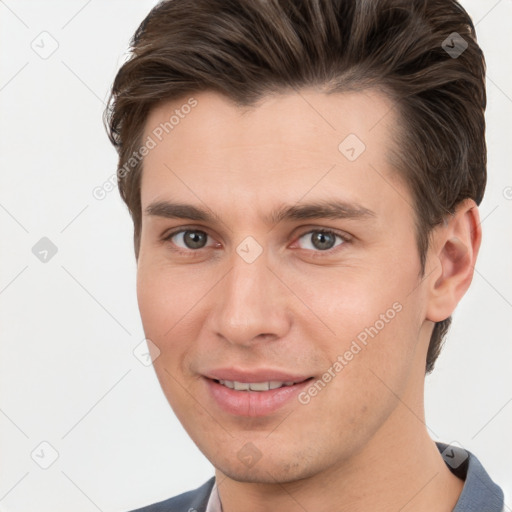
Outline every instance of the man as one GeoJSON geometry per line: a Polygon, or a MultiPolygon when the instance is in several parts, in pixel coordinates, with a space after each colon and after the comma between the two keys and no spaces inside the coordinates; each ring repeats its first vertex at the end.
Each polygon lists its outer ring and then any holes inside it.
{"type": "Polygon", "coordinates": [[[155,369],[166,397],[189,435],[215,467],[215,476],[201,488],[140,510],[230,512],[281,510],[292,511],[501,511],[504,495],[473,455],[459,447],[435,443],[429,436],[423,413],[424,374],[432,371],[453,311],[470,284],[482,236],[478,211],[486,180],[484,60],[469,17],[456,1],[354,0],[172,0],[157,5],[134,35],[131,57],[115,78],[107,119],[110,137],[119,152],[118,186],[134,220],[139,306],[155,369]]]}

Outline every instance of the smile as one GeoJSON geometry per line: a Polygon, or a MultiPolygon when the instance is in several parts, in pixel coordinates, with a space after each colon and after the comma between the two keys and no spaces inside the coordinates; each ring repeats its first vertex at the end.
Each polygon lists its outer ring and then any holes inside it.
{"type": "Polygon", "coordinates": [[[277,372],[268,372],[264,371],[252,372],[219,371],[210,373],[208,377],[204,376],[203,381],[206,385],[208,394],[214,407],[218,408],[219,412],[238,417],[261,417],[270,416],[297,403],[297,398],[300,392],[309,385],[313,377],[305,377],[277,372]]]}
{"type": "Polygon", "coordinates": [[[286,386],[291,386],[296,383],[292,381],[283,382],[279,381],[275,381],[257,382],[251,383],[234,381],[222,380],[217,380],[220,384],[230,389],[233,389],[237,391],[254,391],[258,392],[271,390],[280,388],[286,386]]]}

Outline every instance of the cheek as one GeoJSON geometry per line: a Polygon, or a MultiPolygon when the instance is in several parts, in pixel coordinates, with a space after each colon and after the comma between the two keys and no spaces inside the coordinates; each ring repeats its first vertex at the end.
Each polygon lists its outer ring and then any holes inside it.
{"type": "Polygon", "coordinates": [[[172,318],[175,314],[175,309],[173,306],[172,294],[162,279],[158,279],[156,273],[148,271],[145,267],[139,267],[137,277],[137,299],[142,321],[146,336],[154,341],[163,337],[166,331],[172,327],[172,318]]]}
{"type": "Polygon", "coordinates": [[[178,382],[169,376],[172,375],[180,381],[190,376],[190,364],[198,347],[192,340],[199,339],[200,331],[205,319],[205,311],[200,307],[212,285],[201,272],[187,272],[156,262],[139,264],[137,275],[137,298],[145,336],[155,344],[159,351],[159,355],[153,363],[157,376],[169,400],[174,396],[180,396],[180,387],[178,382]]]}
{"type": "Polygon", "coordinates": [[[377,322],[380,328],[382,323],[381,316],[383,314],[386,325],[397,316],[393,304],[405,295],[394,284],[373,273],[371,269],[342,268],[336,271],[322,272],[299,279],[298,276],[290,277],[294,285],[296,292],[311,309],[314,314],[328,325],[336,338],[343,340],[354,337],[377,322]]]}
{"type": "Polygon", "coordinates": [[[391,302],[395,296],[393,294],[383,308],[379,303],[370,316],[365,316],[365,324],[358,323],[352,326],[352,335],[345,339],[345,349],[343,353],[344,368],[341,373],[344,377],[337,382],[340,394],[353,394],[359,397],[352,405],[355,409],[358,405],[366,404],[370,410],[379,411],[385,416],[396,404],[396,396],[403,396],[407,388],[412,385],[410,376],[420,371],[421,349],[418,344],[420,337],[420,324],[417,313],[418,304],[409,297],[391,302]]]}
{"type": "Polygon", "coordinates": [[[137,275],[137,296],[139,308],[146,335],[154,337],[162,343],[166,343],[173,338],[172,334],[186,323],[192,315],[193,310],[207,290],[205,284],[192,279],[190,273],[181,272],[175,269],[170,269],[163,265],[156,263],[139,264],[137,275]]]}
{"type": "Polygon", "coordinates": [[[179,272],[172,273],[158,265],[139,265],[137,275],[137,298],[145,335],[158,349],[158,355],[153,362],[154,369],[164,392],[173,409],[180,403],[186,400],[186,396],[182,396],[182,387],[184,363],[190,348],[187,337],[183,335],[185,328],[190,336],[190,331],[197,323],[189,314],[198,298],[190,294],[189,289],[179,276],[179,272]]]}
{"type": "Polygon", "coordinates": [[[315,340],[316,348],[327,355],[331,366],[342,357],[343,373],[346,379],[358,379],[363,368],[369,369],[393,381],[400,380],[411,366],[421,325],[421,298],[418,293],[410,293],[417,284],[416,269],[403,268],[400,273],[397,268],[393,272],[373,271],[368,267],[364,272],[357,269],[342,269],[334,276],[317,275],[315,279],[307,278],[309,286],[303,285],[304,301],[331,330],[331,334],[326,336],[316,336],[310,324],[304,323],[304,328],[310,331],[308,336],[315,340]]]}

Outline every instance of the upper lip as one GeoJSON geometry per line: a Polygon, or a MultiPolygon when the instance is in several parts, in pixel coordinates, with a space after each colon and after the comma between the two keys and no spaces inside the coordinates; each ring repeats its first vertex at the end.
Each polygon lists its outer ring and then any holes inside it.
{"type": "Polygon", "coordinates": [[[245,383],[251,383],[272,381],[285,382],[301,382],[311,377],[310,375],[293,374],[285,371],[261,368],[257,369],[247,369],[247,370],[236,368],[221,368],[208,371],[203,374],[206,377],[213,380],[223,380],[240,382],[245,383]]]}

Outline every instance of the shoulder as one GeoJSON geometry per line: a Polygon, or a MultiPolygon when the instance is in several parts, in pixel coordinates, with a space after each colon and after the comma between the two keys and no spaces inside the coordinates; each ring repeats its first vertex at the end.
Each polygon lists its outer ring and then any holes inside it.
{"type": "Polygon", "coordinates": [[[161,502],[146,506],[132,511],[133,512],[204,512],[212,489],[215,482],[215,477],[213,477],[201,486],[196,489],[184,493],[161,502]]]}

